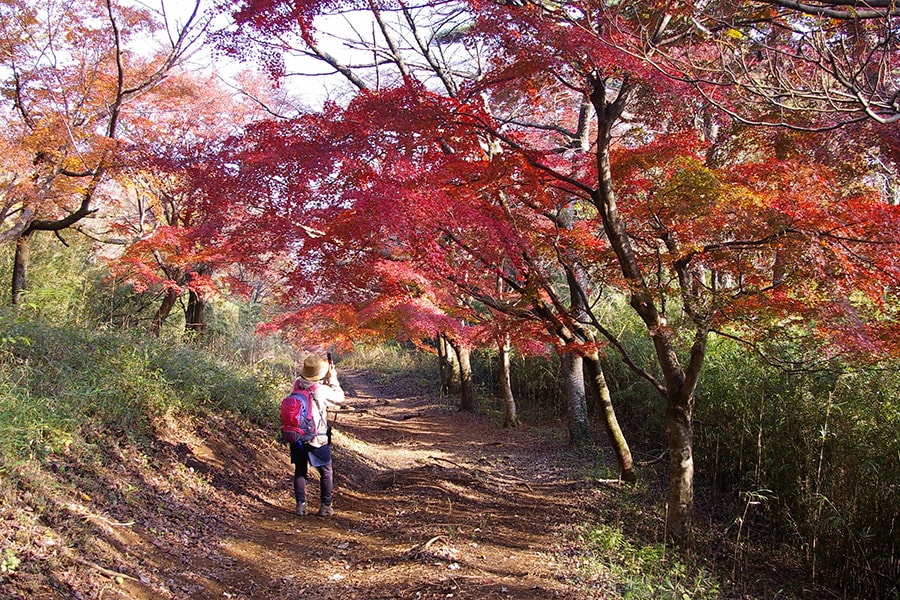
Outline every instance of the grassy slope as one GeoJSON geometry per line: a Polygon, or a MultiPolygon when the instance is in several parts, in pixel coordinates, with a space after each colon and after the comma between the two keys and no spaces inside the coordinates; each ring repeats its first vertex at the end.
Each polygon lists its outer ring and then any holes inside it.
{"type": "Polygon", "coordinates": [[[188,516],[191,503],[180,500],[203,497],[204,478],[178,462],[179,439],[202,427],[252,431],[268,420],[267,407],[273,394],[271,375],[224,363],[187,346],[170,344],[117,332],[89,332],[82,329],[51,327],[4,318],[0,332],[0,532],[0,583],[24,596],[55,592],[61,597],[70,597],[81,585],[69,580],[70,566],[94,562],[89,556],[110,553],[109,540],[96,541],[93,524],[116,528],[105,514],[126,516],[140,510],[174,510],[188,516]],[[164,497],[168,506],[152,507],[164,497]]]}

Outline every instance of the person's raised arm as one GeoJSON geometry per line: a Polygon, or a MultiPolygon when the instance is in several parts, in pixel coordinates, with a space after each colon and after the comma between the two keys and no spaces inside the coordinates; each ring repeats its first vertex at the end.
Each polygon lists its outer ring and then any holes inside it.
{"type": "Polygon", "coordinates": [[[338,378],[335,366],[332,359],[331,352],[327,353],[328,367],[327,375],[324,379],[325,387],[325,401],[329,404],[336,406],[344,405],[345,399],[345,395],[338,378]]]}

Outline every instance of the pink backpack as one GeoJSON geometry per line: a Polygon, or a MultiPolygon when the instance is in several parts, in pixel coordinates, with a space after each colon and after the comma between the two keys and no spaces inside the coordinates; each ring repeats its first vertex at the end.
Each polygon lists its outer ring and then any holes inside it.
{"type": "Polygon", "coordinates": [[[302,442],[308,442],[317,436],[316,412],[313,405],[313,391],[319,384],[315,384],[307,389],[299,389],[287,396],[282,401],[280,411],[282,438],[289,443],[302,442]]]}

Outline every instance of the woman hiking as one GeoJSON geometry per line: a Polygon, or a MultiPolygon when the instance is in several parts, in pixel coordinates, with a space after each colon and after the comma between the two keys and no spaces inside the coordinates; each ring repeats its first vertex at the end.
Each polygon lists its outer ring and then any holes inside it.
{"type": "Polygon", "coordinates": [[[307,515],[306,487],[309,464],[316,468],[320,477],[320,503],[317,515],[324,517],[333,515],[332,501],[333,497],[333,466],[330,448],[330,438],[326,412],[329,407],[342,405],[346,397],[338,381],[334,364],[312,353],[305,358],[299,377],[294,381],[291,394],[283,399],[281,409],[282,439],[290,444],[291,461],[294,465],[293,485],[296,504],[295,514],[302,516],[307,515]]]}

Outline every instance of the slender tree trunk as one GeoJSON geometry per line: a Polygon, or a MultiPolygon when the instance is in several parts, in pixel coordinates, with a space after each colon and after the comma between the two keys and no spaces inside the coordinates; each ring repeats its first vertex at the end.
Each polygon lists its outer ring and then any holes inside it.
{"type": "Polygon", "coordinates": [[[625,222],[618,210],[610,162],[611,130],[624,110],[634,88],[633,82],[626,80],[620,84],[614,98],[608,98],[607,79],[592,75],[588,81],[591,87],[590,99],[597,116],[597,158],[598,187],[591,197],[602,219],[604,230],[631,292],[630,305],[644,323],[653,343],[657,362],[665,381],[664,385],[652,381],[666,401],[667,445],[670,456],[670,477],[666,520],[667,534],[682,546],[692,546],[691,526],[693,507],[692,415],[694,394],[704,359],[708,330],[699,306],[694,304],[690,287],[693,279],[688,272],[688,263],[676,265],[684,308],[691,316],[696,328],[688,368],[682,368],[675,350],[675,337],[656,305],[632,246],[625,222]]]}
{"type": "MultiPolygon", "coordinates": [[[[596,351],[581,358],[588,361],[587,368],[589,373],[588,382],[593,388],[602,406],[605,426],[612,446],[617,456],[623,481],[633,481],[635,477],[633,470],[633,462],[628,444],[619,426],[599,360],[599,356],[596,351]]],[[[594,338],[590,331],[576,322],[572,324],[578,329],[578,335],[566,326],[559,324],[556,328],[548,327],[548,331],[555,335],[563,345],[567,346],[585,342],[593,342],[594,338]]],[[[539,303],[534,305],[533,310],[549,323],[553,321],[552,313],[547,307],[539,303]]],[[[583,349],[572,350],[572,353],[583,352],[583,349]]],[[[570,282],[574,281],[570,273],[570,282]]],[[[578,311],[577,306],[574,311],[578,311]]]]}
{"type": "Polygon", "coordinates": [[[171,312],[181,292],[173,288],[167,288],[165,296],[152,321],[150,331],[155,337],[159,337],[161,333],[161,329],[163,324],[171,312]]]}
{"type": "Polygon", "coordinates": [[[189,290],[189,298],[187,307],[185,311],[186,322],[185,327],[187,331],[193,333],[201,338],[205,333],[207,324],[205,314],[206,301],[195,290],[189,290]]]}
{"type": "Polygon", "coordinates": [[[446,343],[442,335],[438,335],[436,341],[437,349],[440,390],[441,395],[449,395],[448,373],[449,365],[450,366],[446,343]]]}
{"type": "Polygon", "coordinates": [[[459,357],[460,373],[460,410],[471,412],[475,411],[477,403],[472,373],[470,358],[471,354],[469,348],[461,347],[458,353],[459,357]]]}
{"type": "MultiPolygon", "coordinates": [[[[589,382],[597,398],[607,436],[616,455],[619,468],[619,476],[622,481],[633,483],[636,479],[633,461],[629,446],[619,425],[597,351],[584,353],[583,359],[589,382]]],[[[571,309],[574,320],[573,327],[576,331],[578,341],[594,343],[595,339],[593,332],[578,324],[586,320],[589,313],[584,283],[586,278],[582,270],[576,263],[566,268],[570,294],[571,309]]]]}
{"type": "Polygon", "coordinates": [[[470,350],[451,338],[447,338],[456,355],[459,367],[460,377],[460,403],[459,410],[470,412],[474,412],[476,405],[476,401],[471,369],[470,354],[470,350]]]}
{"type": "Polygon", "coordinates": [[[442,334],[438,339],[439,371],[441,386],[441,393],[449,396],[460,392],[460,383],[459,363],[456,358],[456,354],[447,337],[442,334]]]}
{"type": "Polygon", "coordinates": [[[603,417],[605,429],[618,461],[620,479],[628,483],[634,483],[636,479],[633,460],[628,443],[619,425],[611,399],[610,393],[597,353],[585,357],[585,367],[589,378],[597,394],[599,404],[603,417]]]}
{"type": "Polygon", "coordinates": [[[17,306],[23,301],[23,294],[26,289],[27,278],[27,274],[30,258],[30,244],[33,232],[27,232],[16,239],[16,247],[13,266],[11,294],[11,302],[13,306],[17,306]]]}
{"type": "Polygon", "coordinates": [[[504,427],[517,427],[521,424],[517,414],[517,409],[515,399],[512,391],[511,380],[510,343],[507,337],[500,345],[500,385],[505,408],[504,427]]]}
{"type": "Polygon", "coordinates": [[[591,444],[591,440],[587,412],[586,394],[583,370],[583,360],[581,356],[571,352],[567,352],[560,355],[560,363],[561,367],[567,406],[567,424],[569,432],[570,443],[577,448],[586,447],[591,444]]]}

